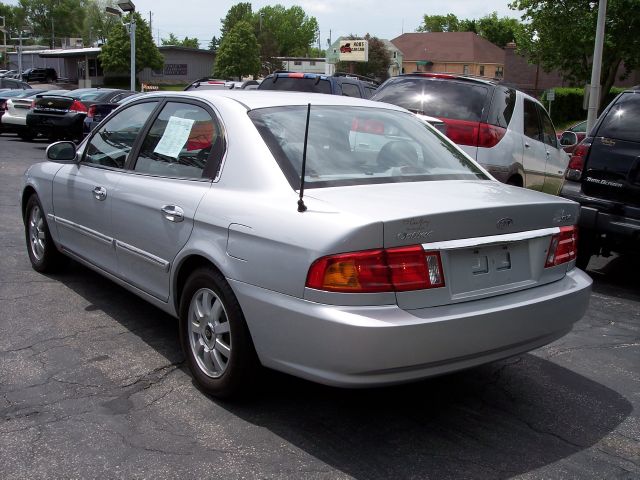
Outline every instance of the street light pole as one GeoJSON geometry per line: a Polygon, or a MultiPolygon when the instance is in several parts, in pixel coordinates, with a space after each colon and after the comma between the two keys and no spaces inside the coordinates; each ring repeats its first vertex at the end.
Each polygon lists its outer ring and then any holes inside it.
{"type": "MultiPolygon", "coordinates": [[[[130,14],[129,32],[130,36],[130,44],[131,48],[130,53],[130,61],[131,65],[130,72],[130,91],[136,91],[136,59],[135,36],[136,32],[135,9],[135,5],[129,0],[123,0],[118,2],[118,7],[124,12],[130,14]]],[[[112,7],[106,7],[106,12],[112,14],[121,16],[120,12],[112,7]]]]}

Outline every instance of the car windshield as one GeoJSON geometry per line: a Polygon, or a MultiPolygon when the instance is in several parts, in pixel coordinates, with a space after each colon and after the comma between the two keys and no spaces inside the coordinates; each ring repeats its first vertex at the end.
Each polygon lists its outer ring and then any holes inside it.
{"type": "Polygon", "coordinates": [[[263,81],[258,88],[260,90],[275,90],[294,91],[320,93],[331,94],[331,86],[328,80],[317,77],[308,78],[286,77],[277,76],[263,81]],[[274,82],[274,78],[278,79],[274,82]]]}
{"type": "MultiPolygon", "coordinates": [[[[305,186],[310,188],[332,186],[456,179],[487,179],[481,170],[440,135],[414,116],[408,113],[378,108],[334,106],[312,106],[310,113],[305,180],[305,186]]],[[[252,110],[249,115],[294,189],[299,187],[303,154],[307,106],[288,106],[252,110]]]]}
{"type": "Polygon", "coordinates": [[[437,117],[473,121],[480,121],[487,96],[490,89],[484,86],[447,80],[437,80],[421,78],[400,78],[378,90],[371,99],[391,103],[406,108],[412,112],[437,117]]]}

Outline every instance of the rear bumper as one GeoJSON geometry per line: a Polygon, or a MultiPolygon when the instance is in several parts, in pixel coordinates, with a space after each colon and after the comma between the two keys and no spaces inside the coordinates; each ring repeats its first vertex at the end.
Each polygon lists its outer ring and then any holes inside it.
{"type": "Polygon", "coordinates": [[[20,130],[26,128],[26,116],[16,116],[9,113],[5,112],[0,118],[2,129],[7,130],[11,130],[15,129],[20,130]]]}
{"type": "Polygon", "coordinates": [[[485,299],[452,305],[404,311],[395,305],[360,307],[340,307],[315,303],[284,295],[232,280],[230,284],[238,297],[260,359],[265,366],[325,384],[347,387],[361,387],[405,382],[467,368],[525,352],[546,344],[566,334],[582,316],[587,308],[592,281],[584,272],[573,268],[563,279],[547,285],[485,299]]]}
{"type": "Polygon", "coordinates": [[[34,131],[38,133],[46,133],[54,131],[74,135],[81,134],[83,122],[85,115],[76,113],[70,113],[59,115],[36,113],[28,113],[26,120],[26,124],[34,131]]]}
{"type": "MultiPolygon", "coordinates": [[[[598,202],[604,203],[604,201],[586,196],[581,192],[581,184],[577,182],[565,181],[561,194],[564,197],[575,201],[581,204],[580,211],[580,215],[578,224],[580,228],[587,229],[599,234],[606,234],[609,236],[617,237],[621,240],[635,241],[640,239],[640,218],[633,218],[626,216],[610,213],[602,210],[612,207],[603,204],[601,209],[597,208],[598,202]]],[[[640,209],[637,209],[639,217],[640,217],[640,209]]],[[[624,208],[632,208],[629,205],[624,208]]]]}

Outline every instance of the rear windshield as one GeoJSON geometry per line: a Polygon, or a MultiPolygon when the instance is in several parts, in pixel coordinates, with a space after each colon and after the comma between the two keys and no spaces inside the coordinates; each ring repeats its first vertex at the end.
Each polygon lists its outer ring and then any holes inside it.
{"type": "Polygon", "coordinates": [[[607,137],[622,140],[640,142],[640,94],[629,93],[625,93],[610,110],[604,119],[597,133],[598,136],[607,137]]]}
{"type": "Polygon", "coordinates": [[[75,99],[82,101],[91,101],[96,100],[107,96],[112,92],[108,92],[97,90],[98,91],[80,92],[76,92],[78,93],[71,92],[67,95],[75,99]]]}
{"type": "Polygon", "coordinates": [[[331,94],[331,85],[329,81],[320,77],[312,78],[277,77],[275,82],[272,80],[276,77],[273,77],[262,82],[258,88],[260,90],[273,90],[294,91],[331,94]]]}
{"type": "MultiPolygon", "coordinates": [[[[446,140],[412,114],[378,108],[333,106],[312,106],[310,114],[305,179],[305,187],[312,187],[456,179],[485,179],[486,175],[446,140]]],[[[307,110],[307,106],[289,106],[252,110],[249,115],[294,189],[299,187],[300,180],[307,110]]]]}
{"type": "Polygon", "coordinates": [[[422,78],[401,78],[390,82],[376,92],[372,98],[374,100],[390,103],[403,107],[415,113],[444,118],[474,121],[480,121],[490,88],[484,86],[447,80],[438,80],[422,78]]]}

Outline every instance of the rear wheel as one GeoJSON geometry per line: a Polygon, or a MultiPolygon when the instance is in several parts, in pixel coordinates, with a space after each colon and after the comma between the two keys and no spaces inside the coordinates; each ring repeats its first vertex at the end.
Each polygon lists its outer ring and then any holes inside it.
{"type": "Polygon", "coordinates": [[[36,194],[32,194],[27,202],[25,216],[25,235],[29,257],[33,268],[39,272],[53,272],[59,269],[66,264],[67,258],[58,250],[51,237],[46,220],[44,211],[36,194]]]}
{"type": "Polygon", "coordinates": [[[208,393],[222,398],[236,397],[247,391],[251,386],[260,366],[241,308],[231,288],[220,273],[208,266],[196,270],[191,274],[185,284],[180,303],[180,340],[189,367],[196,381],[208,393]]]}
{"type": "Polygon", "coordinates": [[[582,270],[586,270],[588,266],[591,257],[598,253],[597,235],[592,230],[579,229],[578,240],[578,250],[576,260],[576,266],[582,270]]]}

